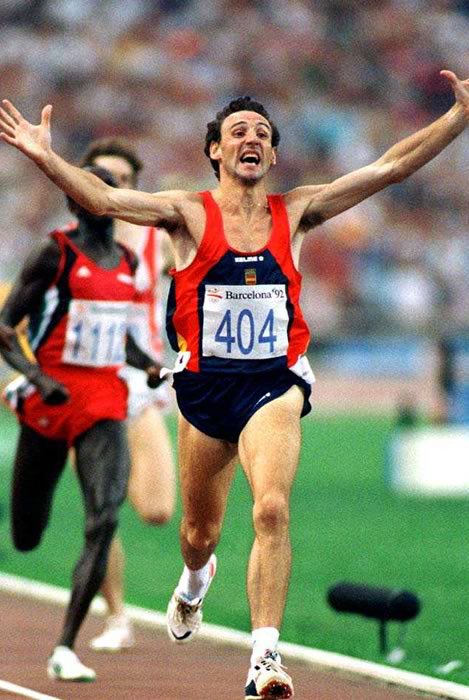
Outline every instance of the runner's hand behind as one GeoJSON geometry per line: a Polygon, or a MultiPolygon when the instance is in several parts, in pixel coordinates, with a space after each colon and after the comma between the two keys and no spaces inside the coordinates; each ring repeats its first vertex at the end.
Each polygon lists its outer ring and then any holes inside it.
{"type": "Polygon", "coordinates": [[[155,389],[165,380],[160,377],[160,373],[161,367],[158,365],[152,365],[146,369],[147,377],[147,384],[149,388],[155,389]]]}
{"type": "Polygon", "coordinates": [[[67,402],[70,396],[69,392],[65,386],[51,377],[42,373],[38,373],[35,377],[31,379],[32,383],[36,386],[45,404],[50,405],[61,405],[67,402]]]}

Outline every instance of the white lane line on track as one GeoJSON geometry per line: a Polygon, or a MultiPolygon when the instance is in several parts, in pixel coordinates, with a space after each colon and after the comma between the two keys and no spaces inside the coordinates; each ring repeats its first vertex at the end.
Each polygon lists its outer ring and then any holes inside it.
{"type": "MultiPolygon", "coordinates": [[[[301,661],[332,672],[338,671],[422,692],[434,698],[443,698],[447,700],[469,700],[469,686],[439,679],[335,653],[281,641],[279,645],[279,652],[289,658],[301,661]]],[[[69,599],[69,590],[55,586],[25,579],[0,572],[0,591],[57,604],[65,606],[69,599]]],[[[197,636],[213,643],[233,645],[247,649],[251,649],[251,635],[228,628],[204,622],[197,636]]],[[[147,626],[166,630],[166,618],[165,614],[129,605],[126,609],[130,618],[147,626]]],[[[102,615],[105,611],[105,603],[100,597],[93,601],[91,611],[102,615]]],[[[39,696],[39,700],[47,699],[47,696],[39,696]]]]}
{"type": "Polygon", "coordinates": [[[0,691],[4,691],[8,693],[13,693],[30,699],[31,700],[60,700],[60,699],[34,691],[30,689],[26,688],[10,683],[6,681],[0,680],[0,691]]]}

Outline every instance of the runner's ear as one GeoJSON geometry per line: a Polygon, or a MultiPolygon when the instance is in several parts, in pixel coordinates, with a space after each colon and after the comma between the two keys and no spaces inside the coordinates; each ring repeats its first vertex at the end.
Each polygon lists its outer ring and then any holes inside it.
{"type": "Polygon", "coordinates": [[[221,159],[220,158],[219,148],[220,146],[219,142],[212,141],[210,144],[210,159],[217,160],[221,159]]]}

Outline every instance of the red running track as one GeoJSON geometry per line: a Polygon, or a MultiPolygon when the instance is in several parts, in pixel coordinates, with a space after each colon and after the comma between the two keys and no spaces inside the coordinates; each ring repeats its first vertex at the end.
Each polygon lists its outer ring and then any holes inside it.
{"type": "MultiPolygon", "coordinates": [[[[136,628],[138,643],[134,649],[120,654],[104,654],[91,651],[87,646],[89,639],[101,629],[102,620],[93,616],[89,617],[81,631],[76,650],[82,661],[97,671],[97,682],[89,684],[66,683],[48,680],[46,672],[47,659],[61,627],[63,607],[0,592],[0,700],[23,699],[28,695],[7,692],[1,688],[2,680],[60,700],[204,700],[216,698],[242,700],[248,661],[248,651],[200,640],[184,646],[173,645],[162,631],[141,627],[136,628]]],[[[380,685],[360,679],[318,670],[311,666],[283,658],[295,683],[295,700],[418,700],[422,695],[392,686],[380,685]]]]}

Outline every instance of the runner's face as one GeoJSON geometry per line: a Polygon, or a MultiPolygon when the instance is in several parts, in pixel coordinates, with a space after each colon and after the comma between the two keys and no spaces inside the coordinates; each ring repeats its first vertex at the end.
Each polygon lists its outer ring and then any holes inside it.
{"type": "Polygon", "coordinates": [[[92,162],[96,165],[102,167],[109,171],[113,176],[116,181],[119,188],[126,188],[124,189],[134,188],[136,184],[136,177],[133,169],[129,162],[124,157],[113,155],[101,155],[96,157],[92,162]]]}
{"type": "Polygon", "coordinates": [[[272,130],[268,121],[258,113],[249,111],[240,111],[230,115],[223,121],[221,129],[221,139],[219,144],[212,144],[211,157],[219,161],[221,171],[223,170],[229,175],[239,178],[245,183],[254,184],[263,178],[270,168],[276,161],[276,149],[272,147],[272,130]]]}

